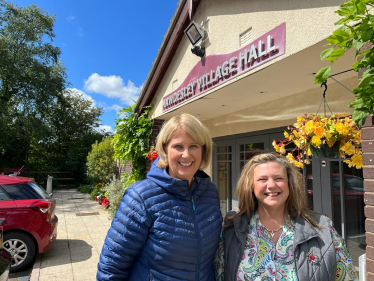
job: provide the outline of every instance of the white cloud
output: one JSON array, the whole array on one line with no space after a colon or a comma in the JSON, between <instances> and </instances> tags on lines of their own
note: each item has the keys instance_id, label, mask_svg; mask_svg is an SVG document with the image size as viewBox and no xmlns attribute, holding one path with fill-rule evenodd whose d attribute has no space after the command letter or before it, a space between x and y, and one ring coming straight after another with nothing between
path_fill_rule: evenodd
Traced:
<instances>
[{"instance_id":1,"label":"white cloud","mask_svg":"<svg viewBox=\"0 0 374 281\"><path fill-rule=\"evenodd\" d=\"M99 131L103 131L106 132L111 133L113 132L113 128L111 126L107 125L100 125L98 129Z\"/></svg>"},{"instance_id":2,"label":"white cloud","mask_svg":"<svg viewBox=\"0 0 374 281\"><path fill-rule=\"evenodd\" d=\"M70 88L67 90L71 93L70 94L77 96L82 96L83 99L87 100L92 102L92 107L96 107L96 101L89 95L88 95L84 92L78 89L74 88Z\"/></svg>"},{"instance_id":3,"label":"white cloud","mask_svg":"<svg viewBox=\"0 0 374 281\"><path fill-rule=\"evenodd\" d=\"M112 111L112 110L117 112L117 114L120 110L124 109L122 108L124 107L116 104L113 104L113 105L105 107L104 108L105 111Z\"/></svg>"},{"instance_id":4,"label":"white cloud","mask_svg":"<svg viewBox=\"0 0 374 281\"><path fill-rule=\"evenodd\" d=\"M138 87L132 82L131 83L130 79L126 85L123 79L119 76L112 75L108 76L102 76L94 72L84 83L84 87L87 91L96 93L101 94L110 98L119 98L123 104L131 105L135 103L139 95L142 86Z\"/></svg>"},{"instance_id":5,"label":"white cloud","mask_svg":"<svg viewBox=\"0 0 374 281\"><path fill-rule=\"evenodd\" d=\"M75 16L73 15L68 16L66 19L68 20L66 21L71 21L75 20Z\"/></svg>"}]
</instances>

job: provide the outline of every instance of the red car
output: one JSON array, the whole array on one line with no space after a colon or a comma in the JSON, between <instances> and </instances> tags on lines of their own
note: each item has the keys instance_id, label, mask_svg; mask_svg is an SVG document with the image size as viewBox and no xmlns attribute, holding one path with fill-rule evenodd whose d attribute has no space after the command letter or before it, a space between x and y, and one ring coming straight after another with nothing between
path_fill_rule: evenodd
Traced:
<instances>
[{"instance_id":1,"label":"red car","mask_svg":"<svg viewBox=\"0 0 374 281\"><path fill-rule=\"evenodd\" d=\"M16 176L0 175L0 220L4 220L2 226L4 231L3 246L12 256L11 272L23 271L33 263L36 253L42 253L49 250L57 235L57 231L58 217L54 214L56 203L55 199L42 188L37 185L32 178L20 177Z\"/></svg>"}]
</instances>

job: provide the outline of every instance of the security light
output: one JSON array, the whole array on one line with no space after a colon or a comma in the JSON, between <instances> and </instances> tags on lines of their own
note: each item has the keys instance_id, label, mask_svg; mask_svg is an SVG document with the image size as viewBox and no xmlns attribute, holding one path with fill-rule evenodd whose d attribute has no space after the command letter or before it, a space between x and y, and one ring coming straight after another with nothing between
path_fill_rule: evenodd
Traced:
<instances>
[{"instance_id":1,"label":"security light","mask_svg":"<svg viewBox=\"0 0 374 281\"><path fill-rule=\"evenodd\" d=\"M204 28L202 27L198 24L192 21L189 25L184 31L186 35L190 41L193 46L201 40L204 36Z\"/></svg>"},{"instance_id":2,"label":"security light","mask_svg":"<svg viewBox=\"0 0 374 281\"><path fill-rule=\"evenodd\" d=\"M197 56L202 57L204 57L205 53L205 47L203 46L194 46L191 48L191 52Z\"/></svg>"}]
</instances>

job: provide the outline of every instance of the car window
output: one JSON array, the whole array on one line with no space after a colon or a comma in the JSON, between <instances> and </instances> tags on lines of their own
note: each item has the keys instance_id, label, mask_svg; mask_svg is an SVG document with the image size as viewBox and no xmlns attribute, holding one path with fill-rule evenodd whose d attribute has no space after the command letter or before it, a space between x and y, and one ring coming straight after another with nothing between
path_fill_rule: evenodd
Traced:
<instances>
[{"instance_id":1,"label":"car window","mask_svg":"<svg viewBox=\"0 0 374 281\"><path fill-rule=\"evenodd\" d=\"M8 185L2 185L3 188L10 197L14 200L36 199L44 199L41 195L36 192L29 184L12 184Z\"/></svg>"},{"instance_id":2,"label":"car window","mask_svg":"<svg viewBox=\"0 0 374 281\"><path fill-rule=\"evenodd\" d=\"M28 183L31 184L29 185L33 187L35 191L45 199L50 199L51 197L46 191L34 182Z\"/></svg>"},{"instance_id":3,"label":"car window","mask_svg":"<svg viewBox=\"0 0 374 281\"><path fill-rule=\"evenodd\" d=\"M0 189L0 201L5 201L10 199L7 194L4 193L3 190Z\"/></svg>"},{"instance_id":4,"label":"car window","mask_svg":"<svg viewBox=\"0 0 374 281\"><path fill-rule=\"evenodd\" d=\"M363 179L356 177L346 177L346 180L350 188L350 189L358 191L363 191Z\"/></svg>"},{"instance_id":5,"label":"car window","mask_svg":"<svg viewBox=\"0 0 374 281\"><path fill-rule=\"evenodd\" d=\"M332 181L333 190L340 190L340 181L339 177L337 177L333 176Z\"/></svg>"}]
</instances>

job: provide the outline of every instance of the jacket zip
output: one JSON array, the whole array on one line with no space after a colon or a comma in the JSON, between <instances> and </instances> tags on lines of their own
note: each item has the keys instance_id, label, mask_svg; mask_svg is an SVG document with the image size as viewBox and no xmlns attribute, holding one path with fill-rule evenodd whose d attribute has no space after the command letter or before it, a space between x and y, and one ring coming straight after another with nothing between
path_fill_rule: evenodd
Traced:
<instances>
[{"instance_id":1,"label":"jacket zip","mask_svg":"<svg viewBox=\"0 0 374 281\"><path fill-rule=\"evenodd\" d=\"M201 245L201 239L200 234L195 215L195 206L193 198L193 196L198 188L200 184L201 183L197 183L197 185L192 194L190 190L190 194L192 206L192 215L194 223L195 231L197 236L198 244L198 256L196 272L195 277L196 275L195 279L196 281L199 280L199 273L201 254L202 250Z\"/></svg>"}]
</instances>

